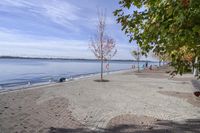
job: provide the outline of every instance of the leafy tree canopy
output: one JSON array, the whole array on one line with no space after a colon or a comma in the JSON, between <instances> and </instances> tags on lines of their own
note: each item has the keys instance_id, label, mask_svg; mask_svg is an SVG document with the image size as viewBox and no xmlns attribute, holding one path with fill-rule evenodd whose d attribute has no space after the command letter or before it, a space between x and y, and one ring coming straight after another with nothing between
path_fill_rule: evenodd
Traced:
<instances>
[{"instance_id":1,"label":"leafy tree canopy","mask_svg":"<svg viewBox=\"0 0 200 133\"><path fill-rule=\"evenodd\" d=\"M176 72L182 74L182 73L191 69L191 66L195 67L199 69L200 65L198 64L194 64L195 57L200 57L200 0L120 0L119 3L121 5L120 8L113 12L116 17L117 15L117 22L122 24L122 29L129 38L131 43L134 39L142 50L143 54L149 53L152 49L156 54L162 54L169 55L172 64L175 68ZM189 61L183 56L186 53L191 56Z\"/></svg>"}]
</instances>

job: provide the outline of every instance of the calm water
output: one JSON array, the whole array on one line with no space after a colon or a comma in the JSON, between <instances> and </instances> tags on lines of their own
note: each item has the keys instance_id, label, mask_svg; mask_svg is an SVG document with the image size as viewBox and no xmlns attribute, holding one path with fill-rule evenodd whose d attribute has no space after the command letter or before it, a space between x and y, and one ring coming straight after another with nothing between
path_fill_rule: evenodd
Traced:
<instances>
[{"instance_id":1,"label":"calm water","mask_svg":"<svg viewBox=\"0 0 200 133\"><path fill-rule=\"evenodd\" d=\"M90 74L100 73L100 63L97 61L92 61L62 60L56 60L34 59L0 59L0 91L4 91L10 89L15 89L24 87L28 87L38 84L45 84L55 82L57 82L61 77L70 78L78 77ZM119 70L130 69L135 62L127 62L111 61L110 64L110 71L115 71ZM144 63L145 62L141 62L141 67Z\"/></svg>"}]
</instances>

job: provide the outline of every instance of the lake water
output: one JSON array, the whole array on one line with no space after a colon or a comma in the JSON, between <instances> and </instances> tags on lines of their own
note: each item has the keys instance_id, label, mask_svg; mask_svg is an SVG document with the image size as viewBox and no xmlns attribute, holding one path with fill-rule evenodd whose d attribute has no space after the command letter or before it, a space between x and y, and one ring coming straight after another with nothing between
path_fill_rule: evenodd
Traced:
<instances>
[{"instance_id":1,"label":"lake water","mask_svg":"<svg viewBox=\"0 0 200 133\"><path fill-rule=\"evenodd\" d=\"M0 59L0 91L6 91L12 89L25 88L30 87L36 85L47 84L57 82L60 78L65 77L63 78L71 79L76 77L80 77L86 75L99 73L100 71L100 62L96 61L66 60L60 60L54 59L56 60L40 59ZM120 70L131 69L132 65L136 64L136 62L126 61L111 61L109 67L111 72L112 71L116 71ZM146 63L142 62L139 64L142 66ZM148 63L150 64L157 65L157 63Z\"/></svg>"}]
</instances>

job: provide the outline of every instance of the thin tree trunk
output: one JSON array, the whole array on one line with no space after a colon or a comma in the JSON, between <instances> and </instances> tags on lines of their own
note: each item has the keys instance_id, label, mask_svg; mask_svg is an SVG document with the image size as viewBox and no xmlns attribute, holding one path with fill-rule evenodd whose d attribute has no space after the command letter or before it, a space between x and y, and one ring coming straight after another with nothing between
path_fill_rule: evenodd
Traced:
<instances>
[{"instance_id":1,"label":"thin tree trunk","mask_svg":"<svg viewBox=\"0 0 200 133\"><path fill-rule=\"evenodd\" d=\"M139 64L139 59L138 62L138 73L140 71Z\"/></svg>"},{"instance_id":2,"label":"thin tree trunk","mask_svg":"<svg viewBox=\"0 0 200 133\"><path fill-rule=\"evenodd\" d=\"M198 76L198 68L194 67L194 71L193 74L194 76ZM196 57L195 60L195 64L198 63L198 57Z\"/></svg>"},{"instance_id":3,"label":"thin tree trunk","mask_svg":"<svg viewBox=\"0 0 200 133\"><path fill-rule=\"evenodd\" d=\"M101 80L103 80L103 58L101 58Z\"/></svg>"},{"instance_id":4,"label":"thin tree trunk","mask_svg":"<svg viewBox=\"0 0 200 133\"><path fill-rule=\"evenodd\" d=\"M102 30L100 38L101 48L101 80L103 80L103 32Z\"/></svg>"},{"instance_id":5,"label":"thin tree trunk","mask_svg":"<svg viewBox=\"0 0 200 133\"><path fill-rule=\"evenodd\" d=\"M137 55L138 67L138 73L140 70L139 65L140 61L139 63L140 59L140 51L138 46L137 49Z\"/></svg>"}]
</instances>

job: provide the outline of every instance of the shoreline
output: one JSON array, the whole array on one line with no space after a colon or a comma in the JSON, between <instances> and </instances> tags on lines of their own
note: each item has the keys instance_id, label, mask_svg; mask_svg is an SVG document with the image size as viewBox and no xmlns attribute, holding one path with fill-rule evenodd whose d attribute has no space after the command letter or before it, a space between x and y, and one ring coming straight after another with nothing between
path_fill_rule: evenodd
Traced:
<instances>
[{"instance_id":1,"label":"shoreline","mask_svg":"<svg viewBox=\"0 0 200 133\"><path fill-rule=\"evenodd\" d=\"M72 78L72 76L68 78L66 78L64 82L44 82L33 84L29 86L23 85L25 86L14 88L16 89L3 89L1 90L0 88L0 94L4 94L12 92L22 91L25 90L29 90L36 89L42 87L46 87L50 86L49 87L64 83L68 83L83 79L92 78L93 78L100 75L100 73L90 73L88 74L83 74L79 76L73 76ZM109 73L107 72L102 73L105 75L115 74L122 73L123 73L131 71L137 71L136 67L135 69L125 69L119 70L109 71Z\"/></svg>"},{"instance_id":2,"label":"shoreline","mask_svg":"<svg viewBox=\"0 0 200 133\"><path fill-rule=\"evenodd\" d=\"M66 78L64 82L55 81L53 82L42 82L30 85L31 86L25 86L27 85L14 89L8 89L4 91L4 89L0 90L0 94L3 94L13 92L19 91L28 90L36 89L42 87L46 87L50 86L49 87L57 85L64 83L68 83L80 80L82 79L93 78L97 76L100 76L100 73L90 73L86 74L80 74L79 76L73 75L75 76L71 76L68 78ZM129 72L137 72L137 66L136 68L132 69L134 68L127 69L115 70L107 72L103 72L104 76L112 74L117 74ZM159 66L154 65L152 70L150 70L150 71L158 69L163 67L164 66L157 67ZM140 67L140 72L142 72L146 70L149 70L149 68L146 68Z\"/></svg>"},{"instance_id":3,"label":"shoreline","mask_svg":"<svg viewBox=\"0 0 200 133\"><path fill-rule=\"evenodd\" d=\"M0 94L5 93L13 92L23 90L27 90L36 88L41 87L52 86L63 83L66 83L79 80L82 79L91 78L97 76L101 75L100 74L100 72L96 73L80 74L79 75L69 76L69 78L62 77L66 79L65 80L64 82L54 81L40 82L33 84L29 85L28 83L21 87L13 86L14 89L10 89L6 88L5 89L1 86L0 90ZM116 74L120 73L131 72L129 71L135 72L137 71L137 67L135 68L133 70L133 68L117 70L116 70L111 71L107 72L102 73L105 75ZM145 70L149 70L149 68L146 68L140 67L140 72L143 72ZM155 65L153 65L153 69L152 70L158 69L159 68L163 66L161 66L159 67ZM61 76L60 78L62 78ZM14 88L15 87L17 88Z\"/></svg>"}]
</instances>

